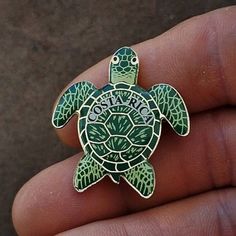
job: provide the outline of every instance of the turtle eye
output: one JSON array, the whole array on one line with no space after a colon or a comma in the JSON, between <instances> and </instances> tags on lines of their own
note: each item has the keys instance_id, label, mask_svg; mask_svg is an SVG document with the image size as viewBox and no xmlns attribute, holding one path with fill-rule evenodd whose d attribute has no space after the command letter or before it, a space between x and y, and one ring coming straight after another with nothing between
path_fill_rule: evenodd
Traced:
<instances>
[{"instance_id":1,"label":"turtle eye","mask_svg":"<svg viewBox=\"0 0 236 236\"><path fill-rule=\"evenodd\" d=\"M119 57L117 56L113 56L112 61L113 64L118 64L119 62Z\"/></svg>"},{"instance_id":2,"label":"turtle eye","mask_svg":"<svg viewBox=\"0 0 236 236\"><path fill-rule=\"evenodd\" d=\"M138 64L138 58L136 56L131 59L131 64L134 65Z\"/></svg>"}]
</instances>

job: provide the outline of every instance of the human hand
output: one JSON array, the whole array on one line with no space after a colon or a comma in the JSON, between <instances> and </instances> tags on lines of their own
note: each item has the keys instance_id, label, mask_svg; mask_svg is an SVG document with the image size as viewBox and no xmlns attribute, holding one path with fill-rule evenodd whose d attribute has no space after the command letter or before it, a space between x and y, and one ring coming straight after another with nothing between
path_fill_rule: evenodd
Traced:
<instances>
[{"instance_id":1,"label":"human hand","mask_svg":"<svg viewBox=\"0 0 236 236\"><path fill-rule=\"evenodd\" d=\"M172 130L165 127L159 145L150 160L156 171L156 189L151 199L143 199L123 181L118 185L114 184L109 178L105 178L94 186L82 193L77 193L73 188L72 182L74 170L78 161L82 154L80 153L43 171L26 183L16 196L13 208L13 219L15 227L19 235L52 235L63 232L59 235L230 235L236 235L236 191L234 187L236 183L236 112L235 108L236 98L236 7L228 7L189 20L160 36L137 45L133 47L138 54L140 62L139 83L142 87L147 88L162 82L174 86L182 95L191 114L191 131L189 136L184 138L176 136ZM108 60L107 58L75 79L73 82L87 80L92 82L99 88L108 82ZM76 129L75 117L65 128L57 131L61 139L66 143L73 146L79 146Z\"/></svg>"}]
</instances>

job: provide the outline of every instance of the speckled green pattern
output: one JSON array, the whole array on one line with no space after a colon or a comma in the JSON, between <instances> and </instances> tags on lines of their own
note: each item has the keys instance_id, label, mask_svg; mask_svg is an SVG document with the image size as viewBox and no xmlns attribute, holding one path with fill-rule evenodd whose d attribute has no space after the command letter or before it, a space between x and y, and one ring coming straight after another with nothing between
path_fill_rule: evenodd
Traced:
<instances>
[{"instance_id":1,"label":"speckled green pattern","mask_svg":"<svg viewBox=\"0 0 236 236\"><path fill-rule=\"evenodd\" d=\"M162 126L162 119L165 118L177 133L183 136L188 134L190 124L187 110L183 100L177 91L167 84L162 84L156 85L147 91L137 85L139 62L137 55L132 48L124 47L115 52L111 59L109 69L109 83L102 88L96 89L90 82L81 82L71 86L60 98L55 109L52 120L54 126L57 128L63 127L75 112L79 115L78 126L77 124L79 137L85 156L77 166L74 177L74 186L77 191L81 192L101 180L104 176L108 175L114 183L118 184L122 178L144 198L148 198L153 194L155 186L155 175L153 167L147 161L151 157L159 142Z\"/></svg>"},{"instance_id":2,"label":"speckled green pattern","mask_svg":"<svg viewBox=\"0 0 236 236\"><path fill-rule=\"evenodd\" d=\"M101 89L99 93L94 93L83 106L80 113L82 114L79 121L79 131L81 135L81 140L85 151L91 153L91 157L95 159L110 174L116 173L119 175L143 161L149 158L158 141L160 133L160 114L152 112L158 109L152 98L147 92L136 85L129 85L123 82L120 82L115 84L110 84ZM94 118L91 120L88 118L90 117ZM95 112L97 111L96 116L94 116Z\"/></svg>"},{"instance_id":3,"label":"speckled green pattern","mask_svg":"<svg viewBox=\"0 0 236 236\"><path fill-rule=\"evenodd\" d=\"M160 84L152 87L149 91L151 96L153 97L157 104L161 112L173 128L179 135L187 135L189 131L189 127L190 125L188 113L187 109L181 96L180 95L174 88L167 84Z\"/></svg>"},{"instance_id":4,"label":"speckled green pattern","mask_svg":"<svg viewBox=\"0 0 236 236\"><path fill-rule=\"evenodd\" d=\"M129 48L128 47L124 47L120 49L114 54L110 63L110 81L111 83L124 82L131 84L136 84L137 82L137 77L139 65L138 64L138 58L135 52Z\"/></svg>"},{"instance_id":5,"label":"speckled green pattern","mask_svg":"<svg viewBox=\"0 0 236 236\"><path fill-rule=\"evenodd\" d=\"M102 178L104 177L105 173L104 169L93 160L93 157L92 159L88 153L86 156L81 159L77 166L74 176L74 186L77 191L81 192L83 191L90 186L94 184Z\"/></svg>"},{"instance_id":6,"label":"speckled green pattern","mask_svg":"<svg viewBox=\"0 0 236 236\"><path fill-rule=\"evenodd\" d=\"M124 173L124 176L127 182L143 197L147 198L151 196L153 194L155 186L155 175L153 167L146 161L138 165Z\"/></svg>"},{"instance_id":7,"label":"speckled green pattern","mask_svg":"<svg viewBox=\"0 0 236 236\"><path fill-rule=\"evenodd\" d=\"M69 120L76 111L80 109L82 105L85 101L96 89L94 85L89 82L84 81L75 84L68 88L60 98L57 103L54 110L52 120L54 127L58 128L62 128Z\"/></svg>"}]
</instances>

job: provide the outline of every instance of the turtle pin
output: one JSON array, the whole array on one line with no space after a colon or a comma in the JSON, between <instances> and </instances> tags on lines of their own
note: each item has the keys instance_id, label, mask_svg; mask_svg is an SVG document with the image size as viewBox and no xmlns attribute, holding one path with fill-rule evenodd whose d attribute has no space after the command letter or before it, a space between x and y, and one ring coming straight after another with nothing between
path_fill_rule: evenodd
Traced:
<instances>
[{"instance_id":1,"label":"turtle pin","mask_svg":"<svg viewBox=\"0 0 236 236\"><path fill-rule=\"evenodd\" d=\"M155 175L153 167L148 161L157 146L161 134L162 120L166 120L178 135L185 136L189 133L190 125L188 112L184 102L180 95L174 88L167 84L162 84L154 85L147 91L137 85L139 62L136 52L132 49L128 47L123 47L116 51L110 62L109 71L109 83L99 90L91 83L87 81L78 82L67 89L58 100L53 113L52 123L55 128L63 128L74 114L78 114L78 132L80 141L84 151L84 156L79 162L75 171L73 183L75 188L78 192L82 192L108 175L114 183L119 183L121 177L143 197L148 198L153 194L155 187Z\"/></svg>"}]
</instances>

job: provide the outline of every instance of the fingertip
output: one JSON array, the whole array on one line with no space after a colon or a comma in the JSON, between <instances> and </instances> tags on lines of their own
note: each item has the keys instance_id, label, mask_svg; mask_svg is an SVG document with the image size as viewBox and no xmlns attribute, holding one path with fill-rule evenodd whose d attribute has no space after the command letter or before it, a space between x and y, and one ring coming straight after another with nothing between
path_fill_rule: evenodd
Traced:
<instances>
[{"instance_id":1,"label":"fingertip","mask_svg":"<svg viewBox=\"0 0 236 236\"><path fill-rule=\"evenodd\" d=\"M125 212L126 208L125 202L122 201L120 190L118 185L114 185L108 178L104 178L104 180L96 184L96 187L88 189L86 192L78 193L73 187L73 176L76 165L83 153L74 156L56 164L42 171L26 183L19 191L14 201L12 212L12 216L15 228L18 234L22 236L32 236L54 235L57 233L62 232L71 228L79 226L89 222L111 217L114 215L121 215Z\"/></svg>"},{"instance_id":2,"label":"fingertip","mask_svg":"<svg viewBox=\"0 0 236 236\"><path fill-rule=\"evenodd\" d=\"M66 198L66 196L75 197L76 194L73 190L71 182L73 174L73 168L78 160L78 155L64 161L64 165L57 164L53 165L60 168L48 168L42 171L31 179L25 184L21 188L18 192L14 200L12 210L12 218L15 229L18 235L27 236L48 235L48 232L59 232L56 230L63 230L64 224L71 217L64 204L70 204L69 200L64 202L65 203L58 204L62 195ZM51 217L57 215L57 211L65 214L63 223L59 221L57 217ZM64 188L59 191L56 186L64 185ZM63 174L60 179L56 177L63 172ZM65 168L70 170L72 171L65 171ZM52 184L48 184L50 181Z\"/></svg>"}]
</instances>

